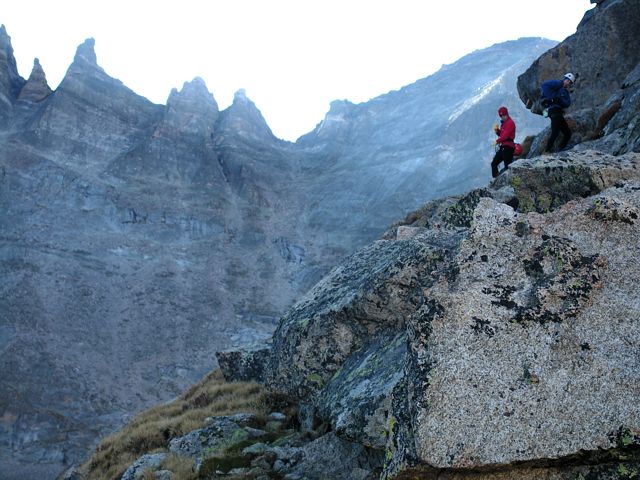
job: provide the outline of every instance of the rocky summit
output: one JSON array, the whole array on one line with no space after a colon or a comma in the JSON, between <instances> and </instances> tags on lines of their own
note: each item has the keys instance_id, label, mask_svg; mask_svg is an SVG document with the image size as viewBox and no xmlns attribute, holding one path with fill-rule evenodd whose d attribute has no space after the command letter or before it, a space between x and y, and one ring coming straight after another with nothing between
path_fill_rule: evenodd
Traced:
<instances>
[{"instance_id":1,"label":"rocky summit","mask_svg":"<svg viewBox=\"0 0 640 480\"><path fill-rule=\"evenodd\" d=\"M18 75L9 36L0 28L0 312L0 409L0 478L50 478L85 456L95 442L145 406L168 400L219 363L227 379L256 379L297 406L298 433L283 443L272 441L264 420L242 415L209 419L207 426L175 437L167 430L167 452L143 452L122 474L131 479L155 470L156 478L169 478L165 456L182 457L201 477L218 462L215 451L234 441L252 465L209 473L247 478L396 478L600 480L636 478L640 472L639 305L637 244L640 209L640 160L637 49L627 48L593 59L592 49L638 41L638 0L604 0L586 14L575 35L558 44L541 39L522 39L480 50L418 82L359 105L337 100L315 130L291 144L275 138L256 105L240 90L229 108L221 111L201 78L172 91L165 105L152 105L99 67L92 38L81 44L63 82L54 90L47 85L45 69L37 60L28 81ZM546 126L539 109L539 83L572 70L579 76L567 118L575 133L570 151L540 155L548 130L532 139L529 155L487 185L496 108L505 103L518 123L518 141ZM80 478L81 471L68 471L66 478Z\"/></svg>"}]
</instances>

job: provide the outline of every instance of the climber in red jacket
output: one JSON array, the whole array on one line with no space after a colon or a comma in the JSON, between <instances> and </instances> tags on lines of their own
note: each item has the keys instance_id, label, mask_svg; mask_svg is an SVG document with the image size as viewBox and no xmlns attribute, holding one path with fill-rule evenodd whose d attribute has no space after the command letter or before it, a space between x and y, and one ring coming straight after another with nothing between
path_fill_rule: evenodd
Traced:
<instances>
[{"instance_id":1,"label":"climber in red jacket","mask_svg":"<svg viewBox=\"0 0 640 480\"><path fill-rule=\"evenodd\" d=\"M498 109L498 114L500 118L501 126L495 125L494 130L498 137L494 143L499 147L491 163L492 173L493 179L499 175L498 166L503 161L506 170L513 160L515 145L514 141L516 133L516 128L515 124L509 115L506 107L502 106Z\"/></svg>"}]
</instances>

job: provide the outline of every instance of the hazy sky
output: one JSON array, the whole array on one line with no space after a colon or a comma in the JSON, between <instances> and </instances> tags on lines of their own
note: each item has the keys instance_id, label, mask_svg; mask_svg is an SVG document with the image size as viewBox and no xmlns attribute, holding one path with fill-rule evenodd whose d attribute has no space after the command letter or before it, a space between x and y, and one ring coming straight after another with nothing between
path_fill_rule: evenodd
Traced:
<instances>
[{"instance_id":1,"label":"hazy sky","mask_svg":"<svg viewBox=\"0 0 640 480\"><path fill-rule=\"evenodd\" d=\"M198 76L203 78L222 110L229 106L236 91L243 88L261 111L275 135L290 141L313 129L326 113L332 100L345 99L357 103L410 84L473 51L500 42L530 36L561 40L574 33L583 13L593 7L588 0L452 0L438 1L416 0L152 0L31 0L4 2L0 10L0 23L4 24L11 39L20 74L28 79L35 58L39 58L51 87L56 89L73 59L77 47L88 37L95 38L98 64L111 76L117 78L134 91L156 103L165 104L171 90Z\"/></svg>"}]
</instances>

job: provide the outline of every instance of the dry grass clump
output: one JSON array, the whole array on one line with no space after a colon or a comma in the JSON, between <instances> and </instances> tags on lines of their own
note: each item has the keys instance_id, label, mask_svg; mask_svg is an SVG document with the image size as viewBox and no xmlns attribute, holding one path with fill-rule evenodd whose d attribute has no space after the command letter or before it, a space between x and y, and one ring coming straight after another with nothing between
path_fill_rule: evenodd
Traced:
<instances>
[{"instance_id":1,"label":"dry grass clump","mask_svg":"<svg viewBox=\"0 0 640 480\"><path fill-rule=\"evenodd\" d=\"M100 443L92 457L81 468L89 480L112 480L120 478L128 466L144 454L167 450L169 440L204 426L206 417L246 413L253 413L259 415L267 415L274 406L274 399L260 384L240 382L228 384L223 378L220 370L216 369L174 401L164 405L156 406L138 415L121 430L107 437ZM180 471L186 471L177 478L189 479L186 463L178 458L171 457L166 460Z\"/></svg>"}]
</instances>

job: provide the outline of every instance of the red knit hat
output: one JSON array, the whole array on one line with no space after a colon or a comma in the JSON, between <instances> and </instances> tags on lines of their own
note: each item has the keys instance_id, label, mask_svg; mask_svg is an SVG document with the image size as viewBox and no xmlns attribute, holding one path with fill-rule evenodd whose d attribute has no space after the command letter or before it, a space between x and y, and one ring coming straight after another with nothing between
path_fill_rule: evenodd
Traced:
<instances>
[{"instance_id":1,"label":"red knit hat","mask_svg":"<svg viewBox=\"0 0 640 480\"><path fill-rule=\"evenodd\" d=\"M506 107L502 106L498 109L498 115L500 116L507 115L508 117L508 111Z\"/></svg>"}]
</instances>

